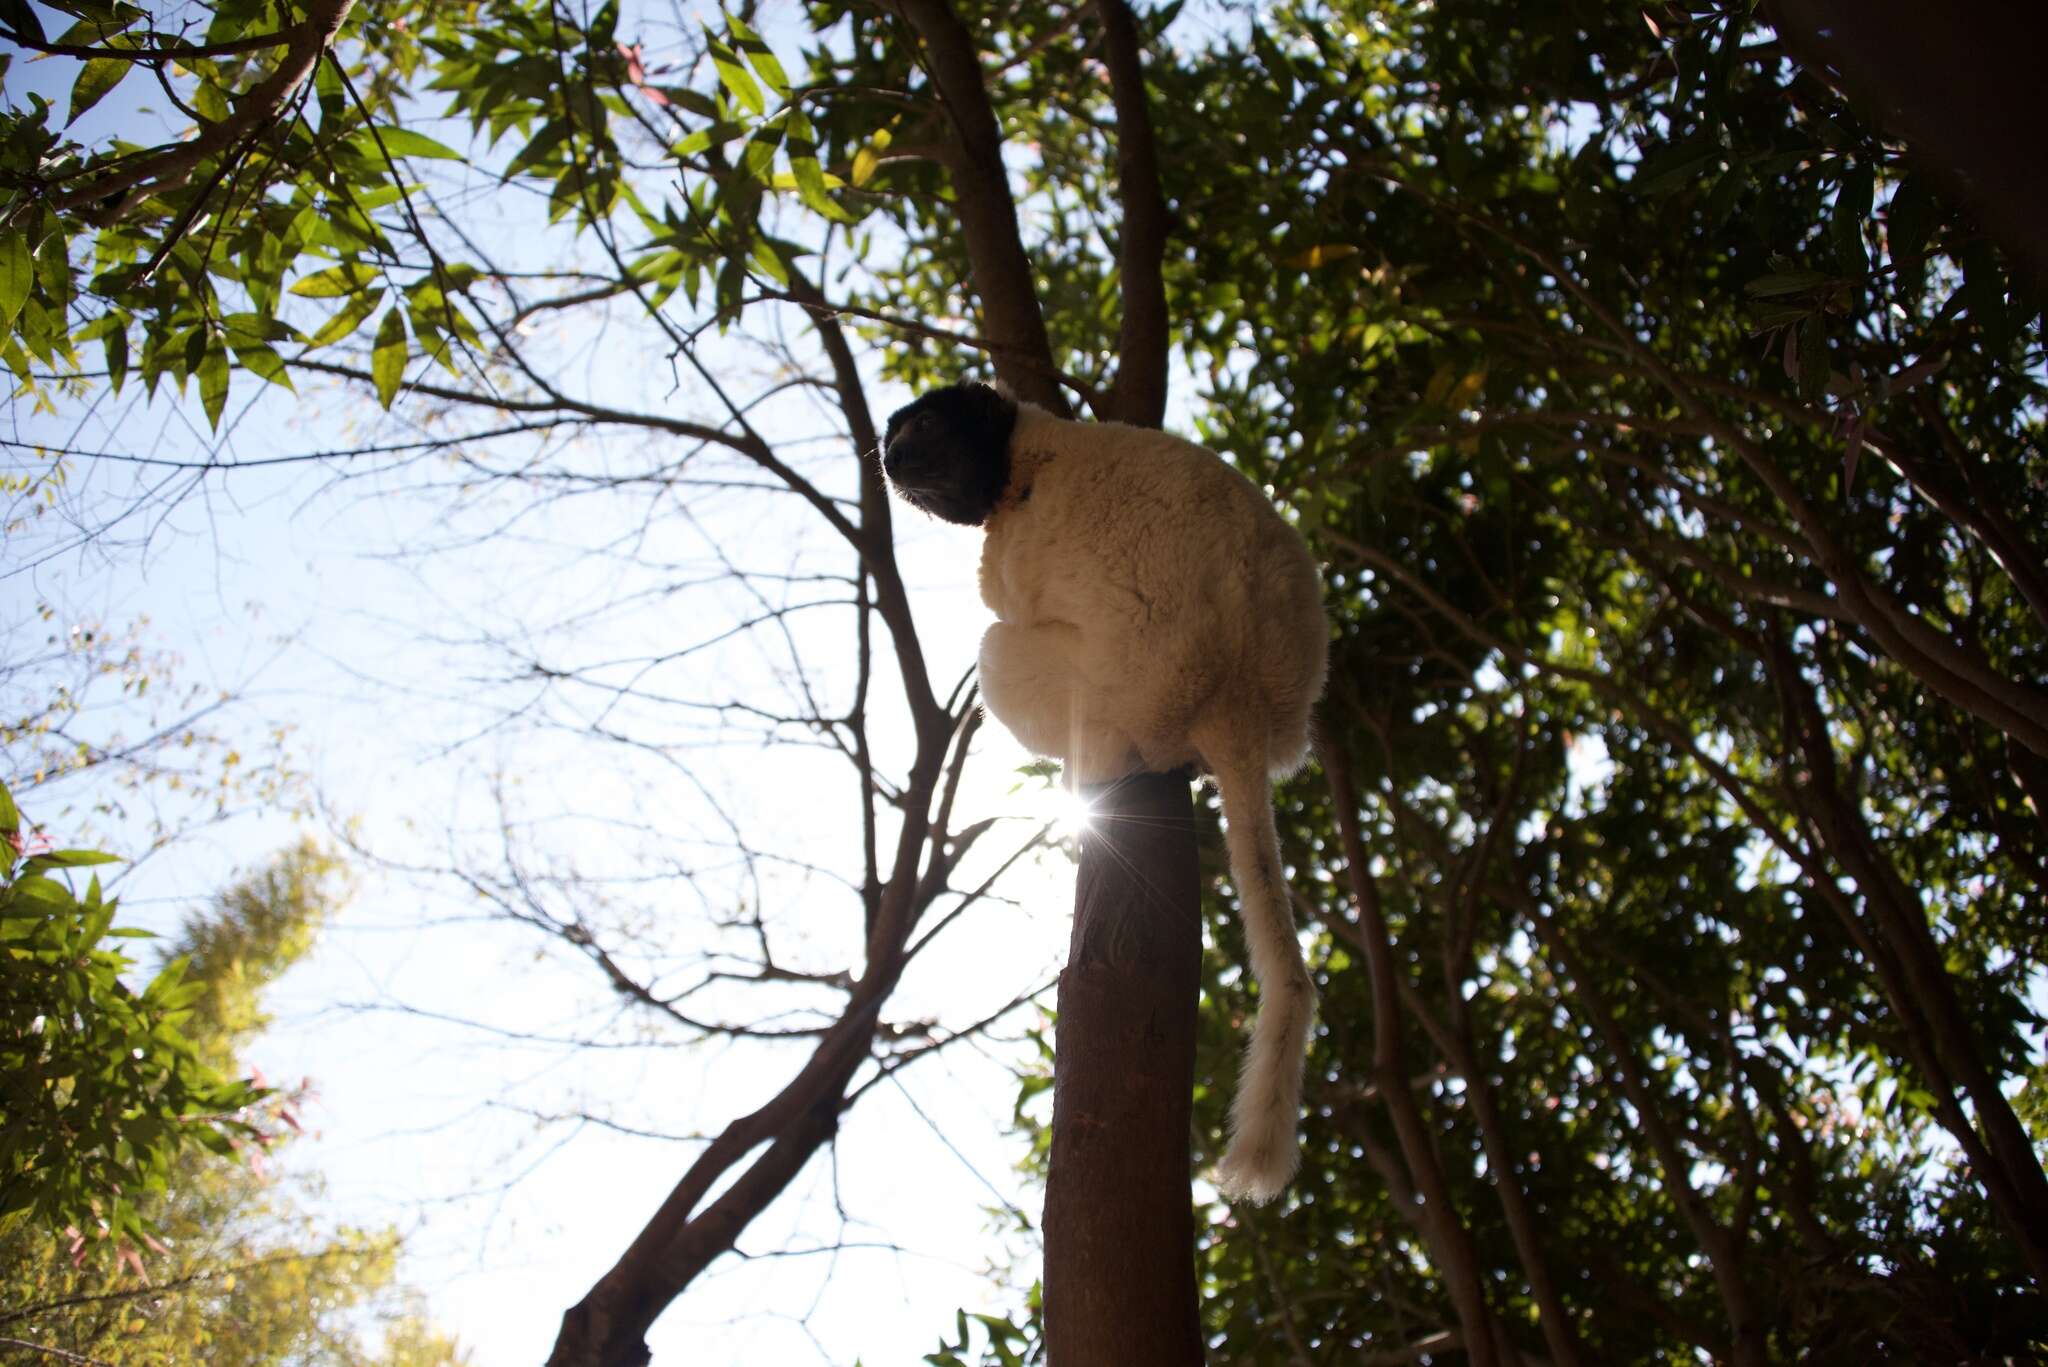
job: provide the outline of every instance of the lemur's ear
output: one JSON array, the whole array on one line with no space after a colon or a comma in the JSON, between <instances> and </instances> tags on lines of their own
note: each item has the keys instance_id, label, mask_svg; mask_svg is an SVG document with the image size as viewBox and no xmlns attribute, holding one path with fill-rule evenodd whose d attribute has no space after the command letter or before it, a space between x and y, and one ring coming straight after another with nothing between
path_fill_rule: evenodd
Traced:
<instances>
[{"instance_id":1,"label":"lemur's ear","mask_svg":"<svg viewBox=\"0 0 2048 1367\"><path fill-rule=\"evenodd\" d=\"M959 387L961 393L974 404L982 418L999 426L1013 420L1018 408L1018 401L1008 385L999 380L993 383L974 381L963 382Z\"/></svg>"}]
</instances>

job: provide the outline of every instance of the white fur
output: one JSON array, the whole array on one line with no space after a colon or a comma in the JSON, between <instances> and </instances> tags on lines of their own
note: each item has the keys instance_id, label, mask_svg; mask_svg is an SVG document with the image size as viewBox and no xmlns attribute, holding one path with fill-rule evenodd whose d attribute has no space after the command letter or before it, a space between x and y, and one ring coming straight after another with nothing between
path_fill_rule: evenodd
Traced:
<instances>
[{"instance_id":1,"label":"white fur","mask_svg":"<svg viewBox=\"0 0 2048 1367\"><path fill-rule=\"evenodd\" d=\"M1298 768L1308 748L1310 711L1325 682L1328 632L1316 568L1303 543L1255 487L1211 451L1162 432L1116 424L1071 422L1020 404L1008 494L987 525L980 574L981 596L999 619L982 641L980 679L987 708L1034 752L1061 759L1071 782L1097 785L1137 772L1200 764L1216 775L1227 825L1226 842L1261 1002L1232 1111L1232 1140L1216 1174L1225 1193L1263 1202L1279 1193L1296 1169L1302 1061L1316 1000L1295 934L1271 806L1270 779Z\"/></svg>"}]
</instances>

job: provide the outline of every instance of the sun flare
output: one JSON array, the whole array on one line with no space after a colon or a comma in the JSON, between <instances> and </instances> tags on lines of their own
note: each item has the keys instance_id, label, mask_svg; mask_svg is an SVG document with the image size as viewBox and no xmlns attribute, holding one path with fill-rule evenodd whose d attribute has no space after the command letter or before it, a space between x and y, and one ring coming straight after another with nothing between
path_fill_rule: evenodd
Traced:
<instances>
[{"instance_id":1,"label":"sun flare","mask_svg":"<svg viewBox=\"0 0 2048 1367\"><path fill-rule=\"evenodd\" d=\"M1064 789L1058 789L1053 796L1054 810L1053 819L1058 833L1064 837L1078 837L1090 830L1093 817L1093 808L1089 800L1081 794Z\"/></svg>"}]
</instances>

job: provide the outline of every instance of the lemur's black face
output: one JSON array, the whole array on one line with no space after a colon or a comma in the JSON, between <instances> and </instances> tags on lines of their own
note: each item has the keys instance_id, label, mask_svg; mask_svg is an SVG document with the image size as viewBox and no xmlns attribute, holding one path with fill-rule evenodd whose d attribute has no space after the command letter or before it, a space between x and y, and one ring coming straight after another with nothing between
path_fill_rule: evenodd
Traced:
<instances>
[{"instance_id":1,"label":"lemur's black face","mask_svg":"<svg viewBox=\"0 0 2048 1367\"><path fill-rule=\"evenodd\" d=\"M883 459L884 471L895 488L910 503L942 519L964 525L983 525L994 511L1008 483L1011 469L1009 447L1017 416L1016 404L988 385L968 381L929 392L893 414L887 423Z\"/></svg>"}]
</instances>

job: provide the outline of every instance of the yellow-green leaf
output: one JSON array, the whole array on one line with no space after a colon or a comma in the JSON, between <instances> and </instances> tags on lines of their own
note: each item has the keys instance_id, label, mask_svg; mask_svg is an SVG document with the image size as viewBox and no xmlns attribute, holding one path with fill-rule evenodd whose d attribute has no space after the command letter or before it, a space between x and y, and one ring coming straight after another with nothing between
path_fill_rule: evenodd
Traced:
<instances>
[{"instance_id":1,"label":"yellow-green leaf","mask_svg":"<svg viewBox=\"0 0 2048 1367\"><path fill-rule=\"evenodd\" d=\"M0 336L0 360L4 360L10 369L22 384L27 385L32 381L34 372L28 357L12 336Z\"/></svg>"},{"instance_id":2,"label":"yellow-green leaf","mask_svg":"<svg viewBox=\"0 0 2048 1367\"><path fill-rule=\"evenodd\" d=\"M771 123L750 137L743 150L741 160L747 171L756 179L765 184L772 184L775 156L781 141L780 129Z\"/></svg>"},{"instance_id":3,"label":"yellow-green leaf","mask_svg":"<svg viewBox=\"0 0 2048 1367\"><path fill-rule=\"evenodd\" d=\"M856 152L852 161L850 176L852 184L856 187L864 186L871 179L879 165L879 158L872 146L864 146Z\"/></svg>"},{"instance_id":4,"label":"yellow-green leaf","mask_svg":"<svg viewBox=\"0 0 2048 1367\"><path fill-rule=\"evenodd\" d=\"M1311 269L1356 255L1362 250L1356 245L1340 243L1317 245L1284 260L1283 264L1291 267Z\"/></svg>"},{"instance_id":5,"label":"yellow-green leaf","mask_svg":"<svg viewBox=\"0 0 2048 1367\"><path fill-rule=\"evenodd\" d=\"M96 57L87 61L73 84L67 124L75 121L114 88L136 63L122 58L108 57Z\"/></svg>"},{"instance_id":6,"label":"yellow-green leaf","mask_svg":"<svg viewBox=\"0 0 2048 1367\"><path fill-rule=\"evenodd\" d=\"M278 385L291 392L296 392L286 371L284 361L268 343L255 342L236 345L233 351L243 368L270 383Z\"/></svg>"},{"instance_id":7,"label":"yellow-green leaf","mask_svg":"<svg viewBox=\"0 0 2048 1367\"><path fill-rule=\"evenodd\" d=\"M386 290L378 288L352 298L344 310L333 317L314 334L308 345L315 348L330 345L351 335L376 308L385 296Z\"/></svg>"},{"instance_id":8,"label":"yellow-green leaf","mask_svg":"<svg viewBox=\"0 0 2048 1367\"><path fill-rule=\"evenodd\" d=\"M757 239L750 254L752 262L779 285L787 285L789 277L787 268L772 245L766 239Z\"/></svg>"},{"instance_id":9,"label":"yellow-green leaf","mask_svg":"<svg viewBox=\"0 0 2048 1367\"><path fill-rule=\"evenodd\" d=\"M381 406L389 410L402 380L408 352L403 303L394 302L380 325L373 350L371 371Z\"/></svg>"},{"instance_id":10,"label":"yellow-green leaf","mask_svg":"<svg viewBox=\"0 0 2048 1367\"><path fill-rule=\"evenodd\" d=\"M1438 366L1425 386L1423 399L1426 404L1435 405L1442 403L1449 395L1453 386L1461 376L1459 371L1451 362L1444 362Z\"/></svg>"},{"instance_id":11,"label":"yellow-green leaf","mask_svg":"<svg viewBox=\"0 0 2048 1367\"><path fill-rule=\"evenodd\" d=\"M114 394L118 397L128 369L129 360L127 331L125 325L118 324L104 333L102 337L109 380Z\"/></svg>"},{"instance_id":12,"label":"yellow-green leaf","mask_svg":"<svg viewBox=\"0 0 2048 1367\"><path fill-rule=\"evenodd\" d=\"M17 228L0 233L0 328L11 327L28 296L34 280L34 266L25 231Z\"/></svg>"},{"instance_id":13,"label":"yellow-green leaf","mask_svg":"<svg viewBox=\"0 0 2048 1367\"><path fill-rule=\"evenodd\" d=\"M213 123L225 122L230 116L231 112L225 91L215 82L208 80L201 82L194 93L193 101L194 107L203 120Z\"/></svg>"},{"instance_id":14,"label":"yellow-green leaf","mask_svg":"<svg viewBox=\"0 0 2048 1367\"><path fill-rule=\"evenodd\" d=\"M765 98L759 86L731 49L711 35L707 29L707 47L712 56L721 82L731 95L756 115L764 113L766 106Z\"/></svg>"},{"instance_id":15,"label":"yellow-green leaf","mask_svg":"<svg viewBox=\"0 0 2048 1367\"><path fill-rule=\"evenodd\" d=\"M379 146L393 158L414 157L461 160L461 154L434 139L408 129L393 127L381 127L374 130L367 128L357 130L348 140L366 157L376 158L380 156Z\"/></svg>"},{"instance_id":16,"label":"yellow-green leaf","mask_svg":"<svg viewBox=\"0 0 2048 1367\"><path fill-rule=\"evenodd\" d=\"M758 34L737 17L728 16L729 25L749 63L779 98L788 99L791 88L784 69L767 44Z\"/></svg>"},{"instance_id":17,"label":"yellow-green leaf","mask_svg":"<svg viewBox=\"0 0 2048 1367\"><path fill-rule=\"evenodd\" d=\"M351 262L333 267L302 279L291 286L289 292L294 295L313 298L337 297L354 294L378 277L379 273L376 267L361 262Z\"/></svg>"},{"instance_id":18,"label":"yellow-green leaf","mask_svg":"<svg viewBox=\"0 0 2048 1367\"><path fill-rule=\"evenodd\" d=\"M827 193L827 179L815 155L796 153L793 148L790 163L798 193L806 205L828 219L836 221L849 221L850 217Z\"/></svg>"},{"instance_id":19,"label":"yellow-green leaf","mask_svg":"<svg viewBox=\"0 0 2048 1367\"><path fill-rule=\"evenodd\" d=\"M671 152L678 157L693 156L729 141L745 132L744 125L728 121L717 121L687 136L672 147Z\"/></svg>"}]
</instances>

